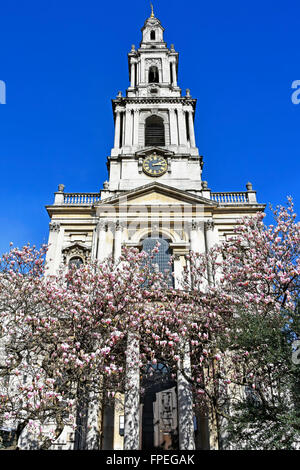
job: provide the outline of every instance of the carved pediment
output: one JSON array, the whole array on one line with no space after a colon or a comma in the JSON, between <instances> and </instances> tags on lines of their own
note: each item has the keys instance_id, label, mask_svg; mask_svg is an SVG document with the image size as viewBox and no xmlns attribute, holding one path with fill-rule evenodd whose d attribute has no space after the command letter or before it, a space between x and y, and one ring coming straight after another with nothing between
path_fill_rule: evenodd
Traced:
<instances>
[{"instance_id":1,"label":"carved pediment","mask_svg":"<svg viewBox=\"0 0 300 470\"><path fill-rule=\"evenodd\" d=\"M76 258L78 257L82 259L83 263L85 263L89 261L90 257L91 248L81 243L77 242L69 245L62 249L63 261L66 264L68 264L72 258Z\"/></svg>"},{"instance_id":2,"label":"carved pediment","mask_svg":"<svg viewBox=\"0 0 300 470\"><path fill-rule=\"evenodd\" d=\"M180 190L155 181L155 182L125 192L118 196L111 197L99 202L97 205L99 207L103 205L138 205L142 204L147 205L158 205L165 204L172 205L181 204L194 206L199 205L212 207L218 205L216 202L186 191Z\"/></svg>"},{"instance_id":3,"label":"carved pediment","mask_svg":"<svg viewBox=\"0 0 300 470\"><path fill-rule=\"evenodd\" d=\"M169 157L175 154L174 153L174 152L166 150L165 148L156 146L152 146L154 147L148 147L144 149L141 151L136 152L136 154L135 155L140 158L144 158L155 153L155 154L160 155L165 157Z\"/></svg>"}]
</instances>

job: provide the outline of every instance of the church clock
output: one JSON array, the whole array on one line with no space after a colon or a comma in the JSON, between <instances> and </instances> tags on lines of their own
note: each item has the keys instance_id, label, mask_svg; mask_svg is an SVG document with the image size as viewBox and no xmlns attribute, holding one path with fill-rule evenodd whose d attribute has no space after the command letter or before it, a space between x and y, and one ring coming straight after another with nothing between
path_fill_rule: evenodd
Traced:
<instances>
[{"instance_id":1,"label":"church clock","mask_svg":"<svg viewBox=\"0 0 300 470\"><path fill-rule=\"evenodd\" d=\"M146 157L143 163L143 170L147 175L152 176L154 177L163 175L167 170L167 162L165 158L161 156L154 154L151 155L147 157Z\"/></svg>"}]
</instances>

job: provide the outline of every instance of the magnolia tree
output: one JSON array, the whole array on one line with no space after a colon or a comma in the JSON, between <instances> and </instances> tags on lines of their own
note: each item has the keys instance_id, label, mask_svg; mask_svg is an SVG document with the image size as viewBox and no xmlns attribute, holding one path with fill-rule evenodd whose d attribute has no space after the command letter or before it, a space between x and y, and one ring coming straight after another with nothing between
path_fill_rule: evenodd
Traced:
<instances>
[{"instance_id":1,"label":"magnolia tree","mask_svg":"<svg viewBox=\"0 0 300 470\"><path fill-rule=\"evenodd\" d=\"M131 332L138 338L141 352L138 365L143 366L148 362L155 363L163 358L174 370L180 354L179 339L187 333L184 318L186 307L180 309L182 295L173 295L163 274L154 269L153 262L158 246L149 254L133 249L125 250L117 263L110 258L101 263L91 262L79 268L72 266L67 270L63 267L57 276L48 276L44 261L47 246L40 248L26 246L21 249L13 248L9 253L2 256L0 263L0 291L1 353L0 417L3 429L15 429L14 448L18 445L20 436L26 435L26 446L47 449L59 437L66 425L72 426L78 439L87 439L86 430L92 428L91 437L95 440L99 402L102 406L118 392L124 392L127 332ZM95 412L88 423L90 409L95 406Z\"/></svg>"},{"instance_id":2,"label":"magnolia tree","mask_svg":"<svg viewBox=\"0 0 300 470\"><path fill-rule=\"evenodd\" d=\"M205 255L191 253L189 257L189 270L185 276L185 286L191 293L193 300L191 309L193 321L189 326L188 335L192 346L193 379L198 385L197 395L199 405L215 414L220 446L234 445L239 448L293 448L299 445L300 432L299 385L299 362L293 360L293 345L300 337L298 308L300 263L299 258L300 224L295 221L296 216L291 198L287 207L279 207L274 211L275 225L266 226L263 222L264 214L245 219L237 226L231 239L215 247Z\"/></svg>"},{"instance_id":3,"label":"magnolia tree","mask_svg":"<svg viewBox=\"0 0 300 470\"><path fill-rule=\"evenodd\" d=\"M122 380L124 357L122 342L126 330L124 318L130 318L124 314L141 299L134 296L136 286L142 282L136 268L140 254L129 256L121 268L113 265L111 259L101 265L91 264L80 270L70 269L67 274L62 272L55 278L46 277L44 259L46 246L39 250L26 246L22 249L13 249L1 258L0 293L1 343L2 349L0 370L2 379L0 392L1 418L6 427L16 429L16 444L24 428L28 431L31 425L39 433L40 448L48 448L52 441L58 437L67 423L76 427L76 413L79 401L81 405L102 392L104 381L106 388L115 389L115 383ZM55 423L52 435L46 435L44 424ZM122 327L120 330L120 318L122 314Z\"/></svg>"},{"instance_id":4,"label":"magnolia tree","mask_svg":"<svg viewBox=\"0 0 300 470\"><path fill-rule=\"evenodd\" d=\"M275 225L264 226L262 213L238 224L232 239L217 246L205 255L191 252L187 258L186 269L180 290L170 287L170 275L158 272L154 265L159 243L150 254L134 249L124 249L120 260L107 259L101 263L94 261L78 268L63 269L55 276L48 277L44 261L47 246L38 250L34 247L14 248L0 260L0 319L1 351L0 416L2 426L16 430L14 445L33 428L35 437L32 447L48 449L67 426L72 426L79 441L82 433L84 440L95 439L100 402L102 408L116 393L125 391L128 333L138 341L140 354L134 357L141 371L148 365L166 364L171 377L175 378L179 368L193 392L195 414L209 415L216 428L221 447L226 437L238 447L285 448L295 444L299 430L299 416L296 393L300 366L292 363L292 343L299 334L296 305L299 293L299 229L291 202L289 207L275 210ZM191 361L191 370L181 367L188 349Z\"/></svg>"}]
</instances>

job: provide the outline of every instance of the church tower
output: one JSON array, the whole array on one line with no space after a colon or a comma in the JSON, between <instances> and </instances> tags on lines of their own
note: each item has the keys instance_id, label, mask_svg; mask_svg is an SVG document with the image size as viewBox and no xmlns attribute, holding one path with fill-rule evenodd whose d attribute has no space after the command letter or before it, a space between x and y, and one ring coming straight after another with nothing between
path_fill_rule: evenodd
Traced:
<instances>
[{"instance_id":1,"label":"church tower","mask_svg":"<svg viewBox=\"0 0 300 470\"><path fill-rule=\"evenodd\" d=\"M125 98L120 91L117 98L112 101L115 126L114 146L108 159L109 169L108 195L135 188L155 180L176 188L193 192L197 194L201 194L201 177L202 159L199 155L195 140L194 125L194 117L196 105L196 100L191 97L188 89L183 97L177 81L178 69L178 54L172 44L169 49L164 41L164 29L152 11L151 16L146 20L142 30L142 37L138 50L133 44L128 55L129 78L130 84L126 92Z\"/></svg>"},{"instance_id":2,"label":"church tower","mask_svg":"<svg viewBox=\"0 0 300 470\"><path fill-rule=\"evenodd\" d=\"M60 184L54 198L54 203L45 207L50 217L49 247L47 259L49 274L55 274L60 265L81 264L91 259L101 261L109 256L119 259L123 246L149 250L159 239L160 243L159 269L163 270L172 255L175 288L180 288L180 277L186 262L185 256L190 250L203 253L232 234L236 224L243 216L252 216L266 207L258 203L251 183L246 183L246 191L231 191L213 192L202 178L203 160L196 145L194 126L196 99L192 98L188 89L183 95L178 83L178 53L172 44L169 48L164 41L164 29L152 10L151 14L144 24L139 48L132 46L128 54L129 84L124 97L120 91L112 103L115 130L113 146L107 160L108 178L100 192L76 193L65 192L65 186ZM179 372L176 382L169 385L169 389L158 392L154 414L156 421L143 414L146 406L141 403L139 384L140 370L130 370L130 379L133 385L130 400L125 396L124 406L105 410L100 426L104 435L102 449L140 449L160 446L161 432L174 447L173 436L177 435L179 449L217 448L216 440L199 431L202 425L194 426L193 405L189 385ZM160 418L166 403L163 392L168 392L168 400L173 400L172 425ZM57 442L65 448L74 448L74 442ZM190 365L188 354L184 366L187 371ZM94 444L85 444L86 448L96 448ZM136 405L127 407L127 401Z\"/></svg>"}]
</instances>

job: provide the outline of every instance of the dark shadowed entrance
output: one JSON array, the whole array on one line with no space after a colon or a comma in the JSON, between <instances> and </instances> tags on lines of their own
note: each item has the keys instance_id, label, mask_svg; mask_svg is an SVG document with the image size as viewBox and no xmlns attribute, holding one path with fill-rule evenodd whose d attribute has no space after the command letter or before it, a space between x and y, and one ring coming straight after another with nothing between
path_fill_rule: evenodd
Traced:
<instances>
[{"instance_id":1,"label":"dark shadowed entrance","mask_svg":"<svg viewBox=\"0 0 300 470\"><path fill-rule=\"evenodd\" d=\"M142 426L141 435L142 449L149 450L153 449L178 450L178 427L177 404L177 383L171 378L168 367L161 363L159 364L150 364L145 368L141 384L142 388L141 403L141 410Z\"/></svg>"}]
</instances>

